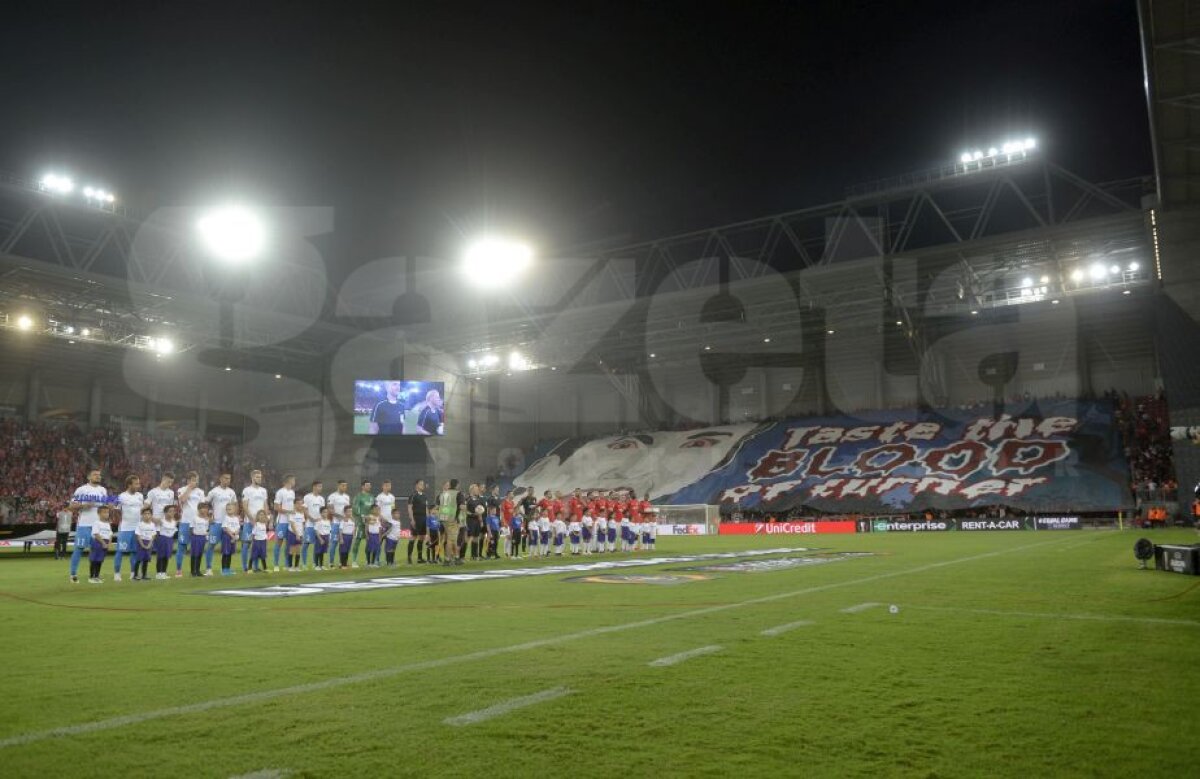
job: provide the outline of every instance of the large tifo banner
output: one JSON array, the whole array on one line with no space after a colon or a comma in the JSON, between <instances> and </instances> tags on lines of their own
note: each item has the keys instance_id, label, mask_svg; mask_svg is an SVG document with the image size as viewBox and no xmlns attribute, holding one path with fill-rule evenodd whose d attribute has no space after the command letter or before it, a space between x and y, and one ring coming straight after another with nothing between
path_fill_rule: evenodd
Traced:
<instances>
[{"instance_id":1,"label":"large tifo banner","mask_svg":"<svg viewBox=\"0 0 1200 779\"><path fill-rule=\"evenodd\" d=\"M1078 530L1082 528L1081 516L1031 516L1020 517L910 519L906 517L876 518L861 518L854 520L830 520L775 522L727 522L719 525L718 532L722 535L799 535L841 533L890 533L972 531L1065 530Z\"/></svg>"},{"instance_id":2,"label":"large tifo banner","mask_svg":"<svg viewBox=\"0 0 1200 779\"><path fill-rule=\"evenodd\" d=\"M961 414L956 419L934 412L875 412L856 417L807 418L773 423L747 435L731 447L717 466L660 502L671 504L721 504L722 513L741 510L785 511L801 507L839 514L909 513L929 509L957 509L999 504L1029 512L1064 513L1119 510L1131 507L1128 470L1108 403L1063 401L1032 403L1021 416L993 418Z\"/></svg>"}]
</instances>

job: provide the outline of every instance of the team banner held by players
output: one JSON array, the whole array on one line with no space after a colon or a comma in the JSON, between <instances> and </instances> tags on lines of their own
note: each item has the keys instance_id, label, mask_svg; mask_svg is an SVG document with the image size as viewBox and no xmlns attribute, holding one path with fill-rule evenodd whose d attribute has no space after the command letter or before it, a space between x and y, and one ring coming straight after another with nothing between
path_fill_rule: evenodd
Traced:
<instances>
[{"instance_id":1,"label":"team banner held by players","mask_svg":"<svg viewBox=\"0 0 1200 779\"><path fill-rule=\"evenodd\" d=\"M803 507L832 513L853 514L908 513L930 509L961 509L998 503L1028 512L1057 513L1116 510L1131 506L1127 467L1109 406L1100 402L1034 402L1019 416L949 418L936 412L871 412L858 417L807 418L773 423L742 438L710 472L663 501L670 504L719 503L724 513L739 510L783 511ZM1012 520L981 520L984 526L957 529L1011 529Z\"/></svg>"}]
</instances>

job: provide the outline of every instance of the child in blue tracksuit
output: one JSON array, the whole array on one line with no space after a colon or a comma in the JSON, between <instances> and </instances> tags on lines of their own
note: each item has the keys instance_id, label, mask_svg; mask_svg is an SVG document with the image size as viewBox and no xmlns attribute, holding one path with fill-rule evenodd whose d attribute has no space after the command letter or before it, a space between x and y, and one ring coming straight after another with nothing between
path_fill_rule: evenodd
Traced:
<instances>
[{"instance_id":1,"label":"child in blue tracksuit","mask_svg":"<svg viewBox=\"0 0 1200 779\"><path fill-rule=\"evenodd\" d=\"M440 519L436 513L430 513L427 518L427 539L426 558L431 565L437 560L439 555L442 530Z\"/></svg>"},{"instance_id":2,"label":"child in blue tracksuit","mask_svg":"<svg viewBox=\"0 0 1200 779\"><path fill-rule=\"evenodd\" d=\"M523 537L523 517L521 513L517 512L512 517L510 521L510 541L509 558L520 558L521 541Z\"/></svg>"},{"instance_id":3,"label":"child in blue tracksuit","mask_svg":"<svg viewBox=\"0 0 1200 779\"><path fill-rule=\"evenodd\" d=\"M498 542L500 534L500 523L496 505L492 504L488 506L488 511L485 521L485 526L487 537L487 545L484 557L499 559L498 548Z\"/></svg>"}]
</instances>

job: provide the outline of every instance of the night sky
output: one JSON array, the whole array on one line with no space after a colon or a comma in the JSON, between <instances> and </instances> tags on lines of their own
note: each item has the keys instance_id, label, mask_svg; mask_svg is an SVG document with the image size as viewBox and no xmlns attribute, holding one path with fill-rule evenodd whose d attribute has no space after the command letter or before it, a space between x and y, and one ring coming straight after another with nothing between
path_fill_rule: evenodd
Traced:
<instances>
[{"instance_id":1,"label":"night sky","mask_svg":"<svg viewBox=\"0 0 1200 779\"><path fill-rule=\"evenodd\" d=\"M838 200L846 186L956 159L962 149L1033 134L1056 162L1095 181L1152 173L1134 0L1121 0L968 2L488 3L243 3L33 4L7 9L0 63L5 100L0 130L0 170L31 178L54 166L113 189L136 208L205 202L228 193L261 204L335 205L338 213L337 252L347 265L388 254L450 255L463 236L487 226L531 237L543 251L622 243Z\"/></svg>"}]
</instances>

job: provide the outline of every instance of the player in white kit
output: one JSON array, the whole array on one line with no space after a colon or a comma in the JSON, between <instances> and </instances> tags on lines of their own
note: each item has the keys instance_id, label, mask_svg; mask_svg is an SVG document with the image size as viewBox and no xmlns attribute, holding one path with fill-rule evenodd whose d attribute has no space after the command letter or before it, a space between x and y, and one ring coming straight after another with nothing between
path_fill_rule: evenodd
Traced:
<instances>
[{"instance_id":1,"label":"player in white kit","mask_svg":"<svg viewBox=\"0 0 1200 779\"><path fill-rule=\"evenodd\" d=\"M132 557L135 551L136 533L141 517L141 511L145 503L140 487L140 478L135 475L129 475L125 481L126 489L115 497L120 510L115 559L113 581L122 581L121 573L123 558L127 556Z\"/></svg>"},{"instance_id":2,"label":"player in white kit","mask_svg":"<svg viewBox=\"0 0 1200 779\"><path fill-rule=\"evenodd\" d=\"M250 569L249 560L255 538L254 526L259 513L267 508L268 491L262 484L262 472L256 469L251 472L251 483L243 488L241 495L242 518L243 518L241 535L242 545L241 551L243 572Z\"/></svg>"},{"instance_id":3,"label":"player in white kit","mask_svg":"<svg viewBox=\"0 0 1200 779\"><path fill-rule=\"evenodd\" d=\"M282 549L289 546L290 526L291 518L295 504L295 476L287 473L284 477L283 486L278 489L274 497L273 507L276 517L275 527L274 572L279 572L280 554ZM290 570L290 551L288 566Z\"/></svg>"},{"instance_id":4,"label":"player in white kit","mask_svg":"<svg viewBox=\"0 0 1200 779\"><path fill-rule=\"evenodd\" d=\"M318 480L313 482L310 493L306 494L303 499L304 512L305 516L304 534L301 553L303 570L308 568L308 556L309 548L316 542L315 523L320 519L321 511L325 506L325 499L322 494L323 484Z\"/></svg>"},{"instance_id":5,"label":"player in white kit","mask_svg":"<svg viewBox=\"0 0 1200 779\"><path fill-rule=\"evenodd\" d=\"M78 583L77 572L81 556L91 551L92 529L98 518L98 507L108 502L107 490L101 484L101 473L98 468L88 471L87 482L76 489L72 496L68 509L78 512L74 546L69 568L71 583Z\"/></svg>"},{"instance_id":6,"label":"player in white kit","mask_svg":"<svg viewBox=\"0 0 1200 779\"><path fill-rule=\"evenodd\" d=\"M222 473L219 477L218 485L212 488L209 492L206 499L210 505L211 513L208 541L205 551L206 569L205 576L213 576L212 564L214 553L222 547L224 535L224 523L227 515L226 508L230 503L236 503L237 499L236 492L230 487L231 479L231 473Z\"/></svg>"},{"instance_id":7,"label":"player in white kit","mask_svg":"<svg viewBox=\"0 0 1200 779\"><path fill-rule=\"evenodd\" d=\"M176 558L176 577L182 577L182 564L185 553L190 554L192 527L198 513L198 507L205 495L199 486L199 477L197 471L188 471L185 477L187 482L177 491L177 502L180 507L180 517L178 539L178 548Z\"/></svg>"},{"instance_id":8,"label":"player in white kit","mask_svg":"<svg viewBox=\"0 0 1200 779\"><path fill-rule=\"evenodd\" d=\"M159 486L152 488L146 493L145 500L151 511L153 519L157 522L161 522L164 517L166 507L176 504L176 495L173 489L174 476L170 473L164 473L161 478Z\"/></svg>"},{"instance_id":9,"label":"player in white kit","mask_svg":"<svg viewBox=\"0 0 1200 779\"><path fill-rule=\"evenodd\" d=\"M338 479L335 491L328 496L326 500L331 522L331 535L328 556L329 567L333 568L337 564L339 547L342 535L342 522L344 518L349 521L347 511L352 499L347 490L348 482L343 479Z\"/></svg>"}]
</instances>

